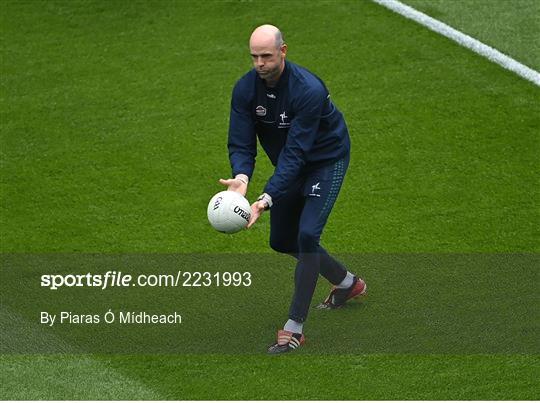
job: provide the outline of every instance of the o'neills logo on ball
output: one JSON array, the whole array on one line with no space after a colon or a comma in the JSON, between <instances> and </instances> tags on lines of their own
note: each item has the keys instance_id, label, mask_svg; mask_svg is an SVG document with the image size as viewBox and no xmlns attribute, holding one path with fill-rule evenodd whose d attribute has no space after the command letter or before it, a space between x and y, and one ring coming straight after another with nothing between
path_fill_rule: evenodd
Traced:
<instances>
[{"instance_id":1,"label":"o'neills logo on ball","mask_svg":"<svg viewBox=\"0 0 540 403\"><path fill-rule=\"evenodd\" d=\"M247 221L249 221L250 217L250 213L245 211L240 207L235 205L234 212Z\"/></svg>"},{"instance_id":2,"label":"o'neills logo on ball","mask_svg":"<svg viewBox=\"0 0 540 403\"><path fill-rule=\"evenodd\" d=\"M221 197L218 197L215 201L214 205L213 210L216 210L219 206L223 197L219 196Z\"/></svg>"}]
</instances>

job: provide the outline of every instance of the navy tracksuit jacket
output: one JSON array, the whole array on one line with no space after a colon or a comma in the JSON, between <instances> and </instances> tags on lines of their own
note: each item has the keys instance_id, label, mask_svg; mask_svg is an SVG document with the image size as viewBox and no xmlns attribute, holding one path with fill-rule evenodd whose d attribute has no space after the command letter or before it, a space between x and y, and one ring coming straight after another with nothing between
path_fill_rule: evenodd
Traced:
<instances>
[{"instance_id":1,"label":"navy tracksuit jacket","mask_svg":"<svg viewBox=\"0 0 540 403\"><path fill-rule=\"evenodd\" d=\"M244 174L251 178L254 170L257 147L257 139L275 167L274 173L263 190L272 197L270 243L273 249L294 255L298 260L295 275L295 291L289 314L291 319L301 322L306 318L319 273L335 284L341 283L346 274L346 269L320 246L319 241L326 221L339 192L349 161L350 143L348 130L342 114L331 101L329 93L323 81L306 69L286 60L284 70L276 86L269 89L253 68L236 83L232 95L228 147L233 176Z\"/></svg>"}]
</instances>

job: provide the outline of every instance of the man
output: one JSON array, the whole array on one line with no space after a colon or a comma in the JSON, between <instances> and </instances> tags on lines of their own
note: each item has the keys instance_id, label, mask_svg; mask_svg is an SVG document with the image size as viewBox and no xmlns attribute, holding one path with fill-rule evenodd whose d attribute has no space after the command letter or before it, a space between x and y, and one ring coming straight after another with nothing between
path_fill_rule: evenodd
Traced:
<instances>
[{"instance_id":1,"label":"man","mask_svg":"<svg viewBox=\"0 0 540 403\"><path fill-rule=\"evenodd\" d=\"M276 251L289 254L297 258L294 293L289 313L289 319L278 333L277 340L267 351L272 354L288 352L297 348L304 343L303 324L306 319L319 273L334 285L328 297L319 307L329 309L341 307L347 300L365 294L366 282L346 270L343 265L328 254L319 244L320 237L340 189L349 162L350 146L349 134L341 112L334 106L323 81L307 70L286 60L287 47L278 28L271 25L262 25L252 33L249 45L254 67L236 83L232 95L228 147L234 179L219 180L231 190L246 194L248 184L254 170L257 139L275 167L274 174L268 181L262 194L251 207L252 213L248 228L252 226L265 210L270 210L270 246Z\"/></svg>"}]
</instances>

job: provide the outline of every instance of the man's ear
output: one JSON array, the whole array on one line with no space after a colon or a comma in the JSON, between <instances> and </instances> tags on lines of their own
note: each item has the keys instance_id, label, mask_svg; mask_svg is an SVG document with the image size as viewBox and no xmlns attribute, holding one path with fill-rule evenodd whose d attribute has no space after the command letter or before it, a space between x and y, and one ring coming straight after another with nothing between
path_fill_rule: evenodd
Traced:
<instances>
[{"instance_id":1,"label":"man's ear","mask_svg":"<svg viewBox=\"0 0 540 403\"><path fill-rule=\"evenodd\" d=\"M280 51L283 57L285 57L287 52L287 45L285 44L283 44L280 49Z\"/></svg>"}]
</instances>

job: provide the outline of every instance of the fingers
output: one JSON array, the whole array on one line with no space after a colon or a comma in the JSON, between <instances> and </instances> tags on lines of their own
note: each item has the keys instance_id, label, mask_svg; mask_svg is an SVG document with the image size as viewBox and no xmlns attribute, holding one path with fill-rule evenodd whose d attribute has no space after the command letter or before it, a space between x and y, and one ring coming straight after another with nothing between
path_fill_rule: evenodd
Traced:
<instances>
[{"instance_id":1,"label":"fingers","mask_svg":"<svg viewBox=\"0 0 540 403\"><path fill-rule=\"evenodd\" d=\"M248 229L252 227L258 219L263 211L264 211L264 203L260 201L256 201L258 202L253 203L251 207L251 214L250 219L247 225Z\"/></svg>"},{"instance_id":2,"label":"fingers","mask_svg":"<svg viewBox=\"0 0 540 403\"><path fill-rule=\"evenodd\" d=\"M249 221L247 225L247 229L251 228L252 225L256 222L260 215L260 213L258 209L257 208L257 202L256 202L252 204L251 209L251 213Z\"/></svg>"},{"instance_id":3,"label":"fingers","mask_svg":"<svg viewBox=\"0 0 540 403\"><path fill-rule=\"evenodd\" d=\"M223 185L228 187L228 189L226 190L235 191L245 196L247 192L247 185L243 182L237 179L219 179L219 183Z\"/></svg>"},{"instance_id":4,"label":"fingers","mask_svg":"<svg viewBox=\"0 0 540 403\"><path fill-rule=\"evenodd\" d=\"M246 228L249 229L253 226L258 219L259 218L259 214L252 213L249 221Z\"/></svg>"},{"instance_id":5,"label":"fingers","mask_svg":"<svg viewBox=\"0 0 540 403\"><path fill-rule=\"evenodd\" d=\"M234 181L233 179L219 179L219 183L226 186L230 186Z\"/></svg>"}]
</instances>

